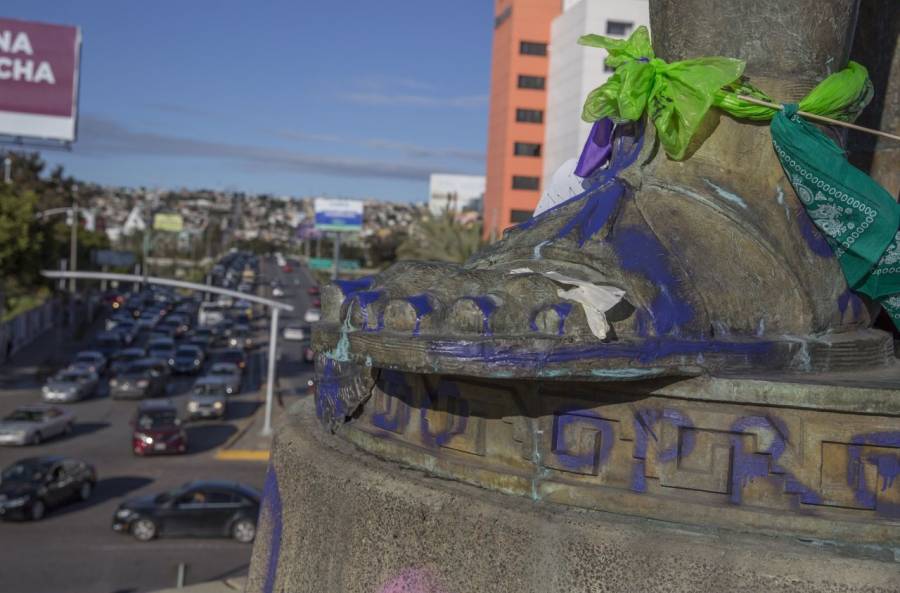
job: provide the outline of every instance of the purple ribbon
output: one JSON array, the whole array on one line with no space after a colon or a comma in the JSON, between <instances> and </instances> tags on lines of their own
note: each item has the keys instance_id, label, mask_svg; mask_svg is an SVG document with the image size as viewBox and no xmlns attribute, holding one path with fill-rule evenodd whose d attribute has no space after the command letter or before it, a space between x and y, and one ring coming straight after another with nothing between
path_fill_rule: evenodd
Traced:
<instances>
[{"instance_id":1,"label":"purple ribbon","mask_svg":"<svg viewBox=\"0 0 900 593\"><path fill-rule=\"evenodd\" d=\"M583 149L574 172L576 176L583 178L591 177L594 173L608 162L611 156L614 125L609 117L595 121Z\"/></svg>"}]
</instances>

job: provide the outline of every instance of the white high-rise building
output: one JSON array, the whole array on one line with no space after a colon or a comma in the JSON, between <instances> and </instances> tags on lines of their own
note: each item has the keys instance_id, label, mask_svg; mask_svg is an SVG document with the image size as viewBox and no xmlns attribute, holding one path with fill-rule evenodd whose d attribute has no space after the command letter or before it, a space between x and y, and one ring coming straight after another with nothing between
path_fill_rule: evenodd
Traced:
<instances>
[{"instance_id":1,"label":"white high-rise building","mask_svg":"<svg viewBox=\"0 0 900 593\"><path fill-rule=\"evenodd\" d=\"M577 45L579 36L593 34L626 38L640 25L649 26L649 11L648 0L564 0L562 13L553 20L551 27L548 86L543 163L544 187L548 186L553 174L566 160L579 157L592 125L581 121L582 106L588 93L603 83L610 75L603 64L607 54L605 50Z\"/></svg>"},{"instance_id":2,"label":"white high-rise building","mask_svg":"<svg viewBox=\"0 0 900 593\"><path fill-rule=\"evenodd\" d=\"M429 188L429 210L434 215L440 215L445 211L460 212L464 210L474 210L481 212L486 180L484 176L448 174L431 174Z\"/></svg>"}]
</instances>

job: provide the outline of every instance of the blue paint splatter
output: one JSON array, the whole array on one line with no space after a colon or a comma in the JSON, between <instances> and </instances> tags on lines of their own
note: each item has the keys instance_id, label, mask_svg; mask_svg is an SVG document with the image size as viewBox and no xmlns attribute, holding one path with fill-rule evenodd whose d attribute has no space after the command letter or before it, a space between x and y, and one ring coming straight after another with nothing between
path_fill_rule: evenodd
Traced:
<instances>
[{"instance_id":1,"label":"blue paint splatter","mask_svg":"<svg viewBox=\"0 0 900 593\"><path fill-rule=\"evenodd\" d=\"M405 299L414 309L416 313L416 319L412 334L417 337L420 332L420 323L423 317L428 314L433 310L429 295L425 293L408 297Z\"/></svg>"},{"instance_id":2,"label":"blue paint splatter","mask_svg":"<svg viewBox=\"0 0 900 593\"><path fill-rule=\"evenodd\" d=\"M429 346L429 351L436 354L494 364L518 365L539 368L543 365L565 363L578 360L624 358L642 363L650 363L674 355L723 354L769 357L777 343L768 341L746 342L702 341L673 338L648 338L639 342L615 342L586 346L559 348L547 351L530 351L511 348L497 347L489 343L446 341L434 341Z\"/></svg>"},{"instance_id":3,"label":"blue paint splatter","mask_svg":"<svg viewBox=\"0 0 900 593\"><path fill-rule=\"evenodd\" d=\"M564 328L565 322L572 309L573 305L572 303L556 303L538 309L532 316L530 322L530 327L532 331L538 332L537 318L540 313L549 309L553 310L557 313L558 319L557 335L562 336L564 333Z\"/></svg>"},{"instance_id":4,"label":"blue paint splatter","mask_svg":"<svg viewBox=\"0 0 900 593\"><path fill-rule=\"evenodd\" d=\"M420 413L420 431L423 443L431 447L442 446L448 443L452 438L465 432L470 414L468 400L461 398L457 383L442 379L433 393L426 389L424 400ZM450 425L440 430L433 430L428 419L428 413L429 409L438 410L441 402L445 403L448 413L443 416L450 420Z\"/></svg>"},{"instance_id":5,"label":"blue paint splatter","mask_svg":"<svg viewBox=\"0 0 900 593\"><path fill-rule=\"evenodd\" d=\"M283 522L282 515L282 503L276 471L270 463L267 471L264 486L261 506L267 513L271 528L269 537L268 554L263 593L273 593L280 555L280 548L282 537Z\"/></svg>"},{"instance_id":6,"label":"blue paint splatter","mask_svg":"<svg viewBox=\"0 0 900 593\"><path fill-rule=\"evenodd\" d=\"M658 423L665 421L679 428L693 428L693 422L686 416L677 410L665 408L664 409L646 408L636 412L634 416L635 440L633 456L631 490L638 492L646 492L646 461L649 438L658 444L659 440L653 427ZM659 462L664 463L690 455L695 445L695 434L689 430L679 434L679 438L673 446L657 452L657 458Z\"/></svg>"},{"instance_id":7,"label":"blue paint splatter","mask_svg":"<svg viewBox=\"0 0 900 593\"><path fill-rule=\"evenodd\" d=\"M374 283L374 277L369 276L357 279L347 280L335 280L334 284L338 286L345 296L345 299L356 292L367 289Z\"/></svg>"},{"instance_id":8,"label":"blue paint splatter","mask_svg":"<svg viewBox=\"0 0 900 593\"><path fill-rule=\"evenodd\" d=\"M593 474L607 461L615 441L615 437L612 423L590 410L577 409L579 410L558 411L554 413L554 418L552 440L552 452L563 467L576 471L582 471L588 467ZM595 429L600 437L599 445L581 453L571 452L568 448L566 440L566 433L568 426L573 425L587 425Z\"/></svg>"},{"instance_id":9,"label":"blue paint splatter","mask_svg":"<svg viewBox=\"0 0 900 593\"><path fill-rule=\"evenodd\" d=\"M326 358L323 367L323 371L317 382L316 389L316 416L327 427L332 427L333 423L346 417L347 413L346 405L340 396L340 380L336 371L335 363L331 358Z\"/></svg>"},{"instance_id":10,"label":"blue paint splatter","mask_svg":"<svg viewBox=\"0 0 900 593\"><path fill-rule=\"evenodd\" d=\"M848 448L848 456L847 479L848 485L853 489L856 502L865 508L874 510L880 515L892 518L900 518L900 504L884 501L879 501L875 490L870 490L866 480L862 457L862 448L867 445L896 448L900 448L900 431L887 431L855 435L851 440L851 444ZM895 454L885 453L867 456L866 461L876 466L883 481L881 492L892 486L900 470L900 449Z\"/></svg>"},{"instance_id":11,"label":"blue paint splatter","mask_svg":"<svg viewBox=\"0 0 900 593\"><path fill-rule=\"evenodd\" d=\"M807 487L791 473L776 463L785 450L789 437L787 426L777 418L762 416L749 416L738 419L731 427L732 463L730 502L741 505L743 488L755 478L770 479L781 485L784 493L798 496L800 504L821 504L822 500L819 494ZM768 449L762 453L744 450L743 435L755 427L768 431L772 436L772 441Z\"/></svg>"},{"instance_id":12,"label":"blue paint splatter","mask_svg":"<svg viewBox=\"0 0 900 593\"><path fill-rule=\"evenodd\" d=\"M820 257L829 258L833 258L834 254L832 249L824 235L816 227L805 210L796 212L796 217L801 235L812 252Z\"/></svg>"},{"instance_id":13,"label":"blue paint splatter","mask_svg":"<svg viewBox=\"0 0 900 593\"><path fill-rule=\"evenodd\" d=\"M694 311L690 304L680 297L679 280L671 269L670 254L652 233L635 227L618 228L611 243L619 257L620 263L624 270L641 275L658 287L658 293L647 309L657 335L675 334L679 335L681 326L690 322L694 316Z\"/></svg>"},{"instance_id":14,"label":"blue paint splatter","mask_svg":"<svg viewBox=\"0 0 900 593\"><path fill-rule=\"evenodd\" d=\"M376 328L369 328L369 318L368 309L369 305L377 301L382 296L383 292L379 290L373 291L359 291L353 294L352 298L359 304L363 319L363 331L380 331L383 327L383 315L378 315L376 319Z\"/></svg>"},{"instance_id":15,"label":"blue paint splatter","mask_svg":"<svg viewBox=\"0 0 900 593\"><path fill-rule=\"evenodd\" d=\"M372 421L374 425L385 430L396 432L400 432L407 426L410 416L410 410L408 405L412 397L412 388L407 384L404 373L384 368L381 372L381 389L388 397L383 399L387 400L388 409L373 414Z\"/></svg>"},{"instance_id":16,"label":"blue paint splatter","mask_svg":"<svg viewBox=\"0 0 900 593\"><path fill-rule=\"evenodd\" d=\"M497 308L497 304L494 299L494 298L488 295L463 297L463 300L470 300L478 307L482 315L482 334L486 336L491 336L492 332L490 326L490 317Z\"/></svg>"},{"instance_id":17,"label":"blue paint splatter","mask_svg":"<svg viewBox=\"0 0 900 593\"><path fill-rule=\"evenodd\" d=\"M592 238L598 231L604 227L611 217L617 211L621 199L625 194L625 185L614 179L609 185L594 190L584 201L581 210L570 218L557 234L556 238L561 239L576 230L578 231L578 246L582 247L586 241Z\"/></svg>"}]
</instances>

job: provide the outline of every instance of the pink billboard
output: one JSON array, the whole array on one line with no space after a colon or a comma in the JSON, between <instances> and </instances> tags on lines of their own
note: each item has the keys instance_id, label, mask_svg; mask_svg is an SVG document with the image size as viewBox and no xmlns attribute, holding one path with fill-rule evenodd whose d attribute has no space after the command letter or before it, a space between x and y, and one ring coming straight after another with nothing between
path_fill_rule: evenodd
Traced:
<instances>
[{"instance_id":1,"label":"pink billboard","mask_svg":"<svg viewBox=\"0 0 900 593\"><path fill-rule=\"evenodd\" d=\"M76 27L0 18L0 136L47 139L70 142L75 140L77 115L78 83L81 39L80 30Z\"/></svg>"}]
</instances>

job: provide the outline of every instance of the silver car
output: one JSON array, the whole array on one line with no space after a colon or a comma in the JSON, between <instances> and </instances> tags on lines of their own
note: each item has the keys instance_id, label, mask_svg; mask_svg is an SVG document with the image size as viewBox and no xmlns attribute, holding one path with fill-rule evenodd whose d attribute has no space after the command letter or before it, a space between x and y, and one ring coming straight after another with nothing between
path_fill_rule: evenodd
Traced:
<instances>
[{"instance_id":1,"label":"silver car","mask_svg":"<svg viewBox=\"0 0 900 593\"><path fill-rule=\"evenodd\" d=\"M194 386L187 404L187 411L191 420L202 418L224 418L227 410L227 405L226 396L228 395L227 388L224 384L217 382L211 382L200 380Z\"/></svg>"},{"instance_id":2,"label":"silver car","mask_svg":"<svg viewBox=\"0 0 900 593\"><path fill-rule=\"evenodd\" d=\"M240 393L242 372L240 368L234 363L215 363L204 377L197 381L197 385L213 385L217 384L222 385L225 391L229 395Z\"/></svg>"},{"instance_id":3,"label":"silver car","mask_svg":"<svg viewBox=\"0 0 900 593\"><path fill-rule=\"evenodd\" d=\"M75 415L68 411L58 407L44 404L35 404L17 407L14 412L0 420L0 445L14 445L39 444L43 441L52 437L71 432L75 421Z\"/></svg>"},{"instance_id":4,"label":"silver car","mask_svg":"<svg viewBox=\"0 0 900 593\"><path fill-rule=\"evenodd\" d=\"M97 374L85 368L70 368L59 372L48 380L42 389L43 400L50 402L71 402L89 398L94 394L99 382Z\"/></svg>"}]
</instances>

